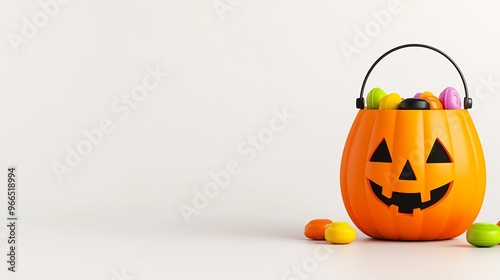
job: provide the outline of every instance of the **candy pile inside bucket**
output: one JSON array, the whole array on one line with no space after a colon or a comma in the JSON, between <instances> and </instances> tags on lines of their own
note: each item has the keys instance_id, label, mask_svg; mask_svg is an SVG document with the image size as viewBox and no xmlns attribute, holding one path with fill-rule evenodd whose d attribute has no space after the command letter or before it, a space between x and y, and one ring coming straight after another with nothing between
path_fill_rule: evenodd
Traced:
<instances>
[{"instance_id":1,"label":"candy pile inside bucket","mask_svg":"<svg viewBox=\"0 0 500 280\"><path fill-rule=\"evenodd\" d=\"M369 92L367 96L367 109L392 110L398 110L396 109L405 110L440 110L447 109L445 110L460 109L461 107L461 101L460 96L456 90L452 87L445 88L437 98L432 92L428 91L418 93L412 98L402 98L398 93L392 93L388 94L380 88L376 87Z\"/></svg>"}]
</instances>

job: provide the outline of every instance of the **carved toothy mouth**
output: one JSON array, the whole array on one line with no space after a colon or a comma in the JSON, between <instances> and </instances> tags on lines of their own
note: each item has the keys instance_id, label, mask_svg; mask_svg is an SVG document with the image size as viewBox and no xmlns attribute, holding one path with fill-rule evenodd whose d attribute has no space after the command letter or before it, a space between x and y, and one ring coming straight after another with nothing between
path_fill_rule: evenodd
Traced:
<instances>
[{"instance_id":1,"label":"carved toothy mouth","mask_svg":"<svg viewBox=\"0 0 500 280\"><path fill-rule=\"evenodd\" d=\"M406 214L412 214L414 209L418 208L422 210L427 208L439 202L447 193L449 189L452 182L450 182L442 186L430 191L431 197L430 201L422 202L420 193L412 193L392 192L392 196L390 199L382 194L383 187L377 184L371 180L369 180L371 187L373 192L381 202L388 206L395 205L398 207L398 212Z\"/></svg>"}]
</instances>

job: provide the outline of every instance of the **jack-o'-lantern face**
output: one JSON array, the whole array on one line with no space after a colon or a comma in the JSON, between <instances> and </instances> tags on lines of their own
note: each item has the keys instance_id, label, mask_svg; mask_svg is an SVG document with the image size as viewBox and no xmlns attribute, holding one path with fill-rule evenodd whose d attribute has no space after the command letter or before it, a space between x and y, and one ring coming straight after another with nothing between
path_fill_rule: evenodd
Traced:
<instances>
[{"instance_id":1,"label":"jack-o'-lantern face","mask_svg":"<svg viewBox=\"0 0 500 280\"><path fill-rule=\"evenodd\" d=\"M343 201L349 215L358 228L366 234L375 238L403 240L434 240L452 238L461 234L472 224L480 210L484 196L486 180L484 157L478 136L467 110L360 110L353 124L344 148L341 166L341 188Z\"/></svg>"},{"instance_id":2,"label":"jack-o'-lantern face","mask_svg":"<svg viewBox=\"0 0 500 280\"><path fill-rule=\"evenodd\" d=\"M452 180L440 186L424 186L423 189L430 192L430 199L422 202L422 196L420 192L404 192L392 191L392 196L388 197L383 194L383 186L380 185L368 178L370 186L373 192L382 203L389 207L392 205L398 206L398 213L412 214L414 209L419 209L423 210L432 206L441 201L445 196L450 188ZM452 164L452 160L440 141L436 139L427 157L426 164ZM379 169L384 169L383 165L387 165L392 163L392 158L386 141L384 138L377 147L370 158L369 162L380 164ZM409 160L406 161L400 173L399 171L398 181L410 181L414 182L418 180L416 175Z\"/></svg>"}]
</instances>

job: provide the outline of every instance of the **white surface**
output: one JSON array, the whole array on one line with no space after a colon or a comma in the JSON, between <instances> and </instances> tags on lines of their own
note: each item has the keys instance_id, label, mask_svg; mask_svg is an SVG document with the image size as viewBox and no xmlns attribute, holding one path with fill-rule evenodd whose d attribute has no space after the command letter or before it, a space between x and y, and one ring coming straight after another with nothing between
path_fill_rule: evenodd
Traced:
<instances>
[{"instance_id":1,"label":"white surface","mask_svg":"<svg viewBox=\"0 0 500 280\"><path fill-rule=\"evenodd\" d=\"M217 1L69 1L16 52L9 40L10 33L22 34L23 17L30 19L42 10L37 1L1 1L0 9L0 92L0 166L16 165L19 170L19 273L12 275L0 264L1 279L120 279L116 274L124 270L135 279L283 279L285 271L313 256L318 244L303 239L302 228L310 219L328 217L337 220L349 220L341 201L338 183L340 159L344 142L356 112L354 104L366 70L380 54L399 44L413 42L426 43L442 49L455 59L465 73L475 105L471 113L483 144L488 172L487 194L478 221L497 222L500 217L498 162L498 123L500 39L497 35L500 25L498 1L464 1L446 2L401 0L397 14L348 60L341 50L342 43L353 44L356 28L364 29L378 12L387 9L389 1L229 1L233 7L220 18L213 5ZM412 279L495 279L499 248L474 249L461 237L453 241L420 243L378 242L359 234L358 241L348 246L334 246L328 258L307 279L402 279L401 274ZM425 50L405 50L387 58L373 74L366 88L378 86L408 97L421 90L439 92L448 85L461 90L459 77L445 59ZM224 170L228 162L239 164L239 174L232 176L229 185L208 201L209 205L185 222L179 211L179 205L192 203L194 189L202 190L212 180L209 173ZM115 128L59 181L53 169L54 162L65 163L68 145L72 150L85 139L81 130L94 131L104 119ZM149 75L148 67L170 73L127 115L113 106L123 106L121 95L127 95ZM266 132L279 110L295 116L252 158L248 138ZM4 256L6 227L0 226L0 252ZM0 206L5 216L6 191L0 191ZM7 171L0 171L3 183ZM488 88L483 81L493 80Z\"/></svg>"},{"instance_id":2,"label":"white surface","mask_svg":"<svg viewBox=\"0 0 500 280\"><path fill-rule=\"evenodd\" d=\"M271 223L259 220L243 222L226 221L195 227L193 232L173 233L166 227L142 224L142 230L124 229L110 231L100 226L101 231L77 228L54 230L47 230L43 228L29 228L23 229L38 233L38 242L23 241L24 252L30 252L22 257L22 279L50 279L113 279L113 272L123 272L134 279L291 279L386 279L497 279L496 270L500 248L476 248L471 246L462 238L447 241L425 242L401 242L379 241L362 236L349 245L333 245L320 241L310 241L295 233L301 230L300 226L295 228L287 223Z\"/></svg>"}]
</instances>

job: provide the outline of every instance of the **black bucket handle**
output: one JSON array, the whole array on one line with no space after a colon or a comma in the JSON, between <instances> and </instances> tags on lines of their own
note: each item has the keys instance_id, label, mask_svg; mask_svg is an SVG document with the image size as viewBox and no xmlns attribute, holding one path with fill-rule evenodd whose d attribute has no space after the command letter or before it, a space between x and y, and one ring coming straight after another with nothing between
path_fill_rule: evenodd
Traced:
<instances>
[{"instance_id":1,"label":"black bucket handle","mask_svg":"<svg viewBox=\"0 0 500 280\"><path fill-rule=\"evenodd\" d=\"M458 66L447 54L440 50L434 47L428 45L422 44L413 43L411 44L406 44L398 46L388 51L378 58L374 63L369 69L363 81L361 89L359 98L356 99L356 107L359 109L364 109L365 105L363 94L367 80L370 75L372 71L379 62L388 55L393 52L404 48L413 47L419 47L429 49L434 51L444 56L448 61L452 63L455 68L458 72L462 80L465 91L464 104L464 109L468 109L472 108L472 99L469 97L467 84L463 74Z\"/></svg>"}]
</instances>

